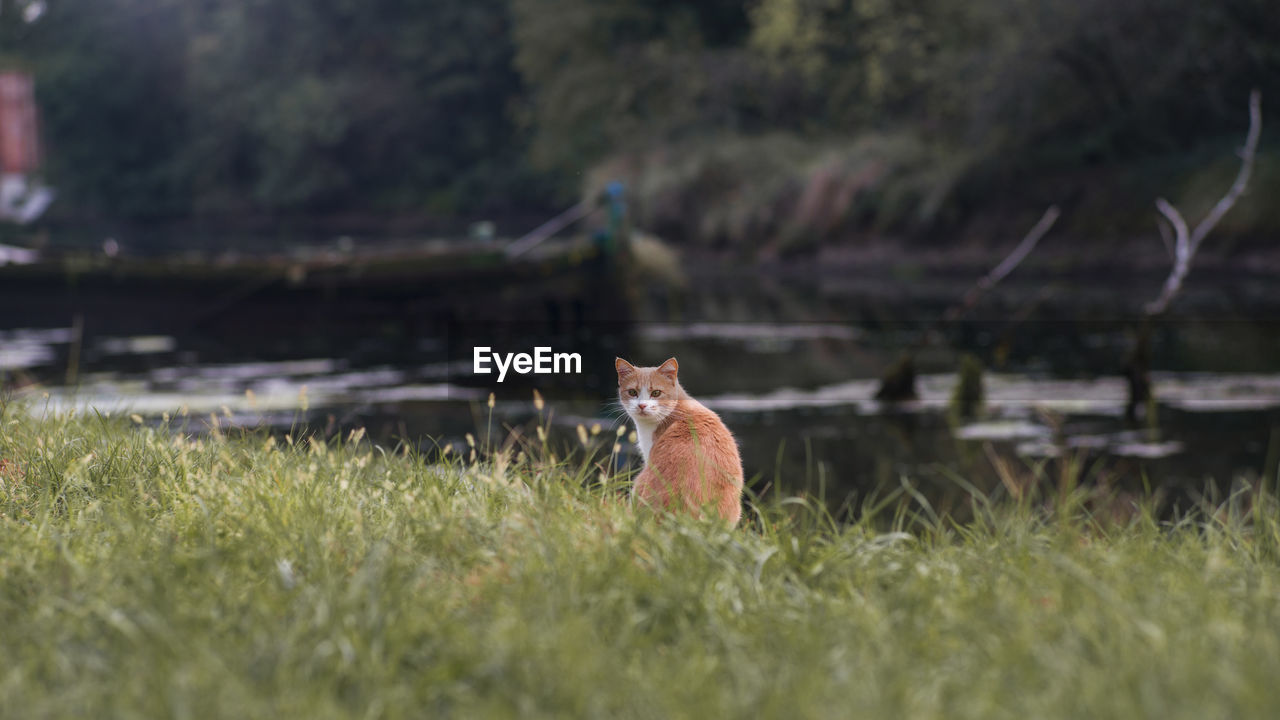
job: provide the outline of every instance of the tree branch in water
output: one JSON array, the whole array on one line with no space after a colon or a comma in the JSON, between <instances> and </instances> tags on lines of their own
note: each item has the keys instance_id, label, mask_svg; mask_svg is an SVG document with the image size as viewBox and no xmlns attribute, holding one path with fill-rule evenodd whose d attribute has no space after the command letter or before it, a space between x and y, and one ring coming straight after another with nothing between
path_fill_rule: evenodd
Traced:
<instances>
[{"instance_id":1,"label":"tree branch in water","mask_svg":"<svg viewBox=\"0 0 1280 720\"><path fill-rule=\"evenodd\" d=\"M1260 91L1255 89L1251 94L1249 103L1250 125L1245 144L1241 152L1242 164L1235 180L1229 190L1215 205L1201 222L1191 232L1179 211L1163 197L1156 200L1158 211L1173 225L1174 235L1173 246L1174 264L1158 298L1146 306L1146 312L1149 316L1162 314L1180 290L1190 269L1191 263L1202 242L1244 193L1251 175L1262 125L1260 101Z\"/></svg>"},{"instance_id":2,"label":"tree branch in water","mask_svg":"<svg viewBox=\"0 0 1280 720\"><path fill-rule=\"evenodd\" d=\"M1049 207L1041 218L1009 255L991 271L983 277L962 297L961 302L950 307L943 318L949 321L955 319L974 306L980 297L1010 273L1029 255L1044 235L1049 231L1060 215L1059 207L1054 205Z\"/></svg>"},{"instance_id":3,"label":"tree branch in water","mask_svg":"<svg viewBox=\"0 0 1280 720\"><path fill-rule=\"evenodd\" d=\"M974 306L982 295L1014 270L1033 250L1043 236L1049 231L1060 215L1060 209L1055 205L1048 208L1042 217L1008 256L965 293L959 302L948 308L940 319L935 321L921 333L913 346L883 375L875 399L887 402L899 402L916 398L915 380L914 353L929 343L940 323L954 321Z\"/></svg>"}]
</instances>

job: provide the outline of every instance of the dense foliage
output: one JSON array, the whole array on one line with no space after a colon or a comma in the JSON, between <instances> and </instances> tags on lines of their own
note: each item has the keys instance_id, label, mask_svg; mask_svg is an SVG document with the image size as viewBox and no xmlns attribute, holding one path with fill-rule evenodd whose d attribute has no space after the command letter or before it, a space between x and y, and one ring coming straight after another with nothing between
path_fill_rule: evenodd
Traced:
<instances>
[{"instance_id":1,"label":"dense foliage","mask_svg":"<svg viewBox=\"0 0 1280 720\"><path fill-rule=\"evenodd\" d=\"M546 195L522 182L522 136L512 120L512 104L521 96L521 82L512 65L506 8L502 0L452 0L422 4L397 0L296 3L243 0L51 0L44 15L29 27L10 52L35 64L53 180L73 206L109 216L142 217L265 211L334 213L353 210L454 213L511 204L544 202Z\"/></svg>"},{"instance_id":2,"label":"dense foliage","mask_svg":"<svg viewBox=\"0 0 1280 720\"><path fill-rule=\"evenodd\" d=\"M571 0L404 0L289 2L265 0L40 0L45 12L31 24L14 20L32 0L6 0L5 58L36 70L53 182L63 191L62 212L132 218L263 212L306 213L373 212L459 214L545 206L581 191L583 172L623 156L667 167L692 158L700 163L673 180L642 172L638 180L706 193L720 175L761 175L734 193L787 194L762 188L771 176L804 176L789 191L797 203L817 165L841 165L857 189L882 175L900 178L901 197L881 192L869 202L907 207L924 221L1039 173L1078 170L1136 158L1184 153L1198 144L1240 135L1247 90L1259 85L1267 98L1280 97L1280 19L1268 0L1185 1L1121 0L1050 1L720 0L698 3Z\"/></svg>"}]
</instances>

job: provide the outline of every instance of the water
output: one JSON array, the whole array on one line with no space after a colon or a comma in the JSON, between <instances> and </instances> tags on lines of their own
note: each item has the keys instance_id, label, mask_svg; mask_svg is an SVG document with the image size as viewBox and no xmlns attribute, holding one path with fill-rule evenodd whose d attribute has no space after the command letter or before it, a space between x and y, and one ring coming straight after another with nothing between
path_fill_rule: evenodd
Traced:
<instances>
[{"instance_id":1,"label":"water","mask_svg":"<svg viewBox=\"0 0 1280 720\"><path fill-rule=\"evenodd\" d=\"M577 326L555 314L561 330L548 336L529 326L481 323L461 338L448 332L416 334L395 323L298 327L296 336L274 328L270 344L257 329L237 343L232 321L213 332L159 316L144 335L103 334L70 326L0 328L0 370L9 389L37 408L92 408L153 418L185 412L200 422L298 429L336 433L363 426L379 442L461 443L465 432L485 432L488 393L495 392L494 427L527 425L535 415L530 392L536 386L547 396L552 423L571 439L578 424L614 429L613 353L643 364L678 356L684 386L721 414L742 442L744 463L757 488L822 489L836 501L908 480L937 498L957 489L957 477L988 491L999 488L998 466L1022 474L1069 460L1086 465L1093 480L1132 490L1178 492L1273 473L1280 450L1280 338L1274 320L1280 299L1264 278L1200 277L1179 302L1179 314L1153 329L1155 415L1136 425L1124 419L1126 383L1119 373L1147 284L1158 288L1158 276L1119 282L1096 278L1027 278L1001 286L962 322L935 328L935 337L917 353L919 399L890 407L874 400L878 377L968 287L970 276L881 270L824 275L721 272L698 274L683 290L671 291L637 281L624 289L633 315L622 322ZM581 377L516 376L502 384L471 374L470 348L487 337L496 349L529 350L540 337L559 351L581 352L587 370ZM960 351L975 353L986 363L984 413L963 423L947 412ZM246 307L239 322L254 323L252 307Z\"/></svg>"}]
</instances>

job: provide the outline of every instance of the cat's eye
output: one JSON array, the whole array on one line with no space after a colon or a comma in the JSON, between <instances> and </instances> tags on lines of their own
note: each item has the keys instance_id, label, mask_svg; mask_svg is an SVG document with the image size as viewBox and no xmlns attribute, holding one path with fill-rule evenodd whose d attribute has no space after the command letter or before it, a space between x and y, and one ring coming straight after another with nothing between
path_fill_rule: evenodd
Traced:
<instances>
[{"instance_id":1,"label":"cat's eye","mask_svg":"<svg viewBox=\"0 0 1280 720\"><path fill-rule=\"evenodd\" d=\"M661 391L656 389L651 391L651 397L658 397L661 395Z\"/></svg>"},{"instance_id":2,"label":"cat's eye","mask_svg":"<svg viewBox=\"0 0 1280 720\"><path fill-rule=\"evenodd\" d=\"M633 388L634 389L629 389L628 392L629 396L633 397L637 397L639 395L638 394L637 390Z\"/></svg>"}]
</instances>

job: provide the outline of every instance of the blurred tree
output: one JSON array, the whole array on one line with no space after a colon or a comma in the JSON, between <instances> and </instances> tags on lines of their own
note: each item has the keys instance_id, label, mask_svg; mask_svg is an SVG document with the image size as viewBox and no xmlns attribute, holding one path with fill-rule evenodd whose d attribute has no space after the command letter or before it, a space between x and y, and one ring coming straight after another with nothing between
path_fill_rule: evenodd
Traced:
<instances>
[{"instance_id":1,"label":"blurred tree","mask_svg":"<svg viewBox=\"0 0 1280 720\"><path fill-rule=\"evenodd\" d=\"M935 158L949 180L925 184L970 193L974 204L1035 173L1182 151L1212 135L1236 137L1239 102L1255 84L1269 97L1280 97L1280 17L1270 0L1087 0L1044 2L1028 0L709 0L697 3L631 0L364 0L0 0L0 59L35 71L51 180L61 192L57 210L70 215L132 218L350 212L461 214L542 207L558 192L575 193L583 172L609 156L664 147L702 147L766 134L791 136L815 146L893 135L918 158Z\"/></svg>"},{"instance_id":2,"label":"blurred tree","mask_svg":"<svg viewBox=\"0 0 1280 720\"><path fill-rule=\"evenodd\" d=\"M541 167L580 170L611 152L645 146L659 140L695 133L733 129L750 116L750 104L745 96L755 91L748 55L742 50L751 25L743 1L719 0L693 4L664 0L646 3L641 0L601 3L588 0L514 0L516 63L534 94L526 109L526 123L537 131L532 152Z\"/></svg>"},{"instance_id":3,"label":"blurred tree","mask_svg":"<svg viewBox=\"0 0 1280 720\"><path fill-rule=\"evenodd\" d=\"M187 110L183 104L184 66L184 37L178 32L182 2L174 0L49 0L40 18L22 31L6 54L20 56L35 69L47 159L47 172L63 198L62 206L73 204L78 214L94 214L117 217L150 217L187 211L187 181L175 159L181 155ZM4 15L16 17L8 11L13 2L3 8Z\"/></svg>"},{"instance_id":4,"label":"blurred tree","mask_svg":"<svg viewBox=\"0 0 1280 720\"><path fill-rule=\"evenodd\" d=\"M1180 144L1203 136L1205 125L1221 125L1256 81L1275 76L1279 26L1274 13L1263 13L1264 0L1234 0L1212 5L1181 0L1081 0L1077 2L1029 2L1025 0L988 0L959 4L933 0L763 0L753 6L751 42L775 71L790 71L805 79L809 91L824 97L824 125L864 126L912 121L925 132L941 133L959 143L989 145L993 151L1048 141L1053 155L1115 155Z\"/></svg>"},{"instance_id":5,"label":"blurred tree","mask_svg":"<svg viewBox=\"0 0 1280 720\"><path fill-rule=\"evenodd\" d=\"M330 0L301 4L262 0L213 0L189 12L191 85L188 104L204 110L193 118L195 140L187 159L199 180L197 201L201 208L226 209L245 203L268 208L339 209L353 205L382 209L465 210L484 203L485 182L501 183L501 175L519 174L520 146L508 120L508 105L520 92L520 79L511 67L505 3L500 0L442 0L427 4L398 0Z\"/></svg>"},{"instance_id":6,"label":"blurred tree","mask_svg":"<svg viewBox=\"0 0 1280 720\"><path fill-rule=\"evenodd\" d=\"M774 72L792 71L807 82L812 92L820 94L825 111L820 124L867 126L888 119L887 113L900 111L910 98L917 98L939 67L940 29L955 28L953 4L926 0L892 3L882 0L763 0L752 9L752 46L767 57Z\"/></svg>"},{"instance_id":7,"label":"blurred tree","mask_svg":"<svg viewBox=\"0 0 1280 720\"><path fill-rule=\"evenodd\" d=\"M402 0L320 0L312 3L254 0L50 0L47 13L24 40L21 51L36 67L53 175L66 200L79 208L128 217L255 212L311 212L384 211L458 213L514 204L546 203L546 193L524 190L523 136L512 126L510 108L523 91L520 77L513 68L506 0L439 0L428 4Z\"/></svg>"}]
</instances>

